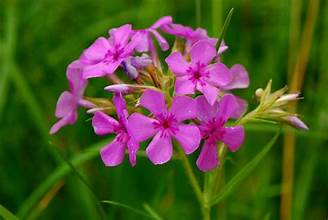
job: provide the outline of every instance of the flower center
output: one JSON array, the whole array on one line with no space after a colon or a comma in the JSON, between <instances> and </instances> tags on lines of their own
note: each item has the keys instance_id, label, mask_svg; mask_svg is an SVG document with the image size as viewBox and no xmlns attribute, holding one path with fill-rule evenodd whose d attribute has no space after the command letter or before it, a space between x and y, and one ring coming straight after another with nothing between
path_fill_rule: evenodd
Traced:
<instances>
[{"instance_id":1,"label":"flower center","mask_svg":"<svg viewBox=\"0 0 328 220\"><path fill-rule=\"evenodd\" d=\"M166 137L170 136L175 135L178 130L179 130L178 125L178 123L174 115L170 113L162 113L156 117L157 121L154 122L153 125L155 129L159 129L161 133L161 137Z\"/></svg>"},{"instance_id":2,"label":"flower center","mask_svg":"<svg viewBox=\"0 0 328 220\"><path fill-rule=\"evenodd\" d=\"M201 134L204 139L209 139L207 140L215 142L221 139L225 132L224 125L224 121L219 119L213 118L207 122L199 126L201 133Z\"/></svg>"},{"instance_id":3,"label":"flower center","mask_svg":"<svg viewBox=\"0 0 328 220\"><path fill-rule=\"evenodd\" d=\"M104 63L112 63L118 61L120 58L121 60L122 55L124 51L124 48L119 45L116 45L114 49L112 50L108 50L103 60Z\"/></svg>"},{"instance_id":4,"label":"flower center","mask_svg":"<svg viewBox=\"0 0 328 220\"><path fill-rule=\"evenodd\" d=\"M118 141L125 144L125 142L126 144L129 138L129 136L124 126L120 124L120 125L114 127L114 133L118 134L117 135L116 137Z\"/></svg>"},{"instance_id":5,"label":"flower center","mask_svg":"<svg viewBox=\"0 0 328 220\"><path fill-rule=\"evenodd\" d=\"M205 70L206 66L203 64L199 62L197 62L196 65L191 66L187 69L187 73L188 73L189 77L188 79L192 81L195 84L199 83L201 86L205 85L205 81L208 77L209 73Z\"/></svg>"}]
</instances>

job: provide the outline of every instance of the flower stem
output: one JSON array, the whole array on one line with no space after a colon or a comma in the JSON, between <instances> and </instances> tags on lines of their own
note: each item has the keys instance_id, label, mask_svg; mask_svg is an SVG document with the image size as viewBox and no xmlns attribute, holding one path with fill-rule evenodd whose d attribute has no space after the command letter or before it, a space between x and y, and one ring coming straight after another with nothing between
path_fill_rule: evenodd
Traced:
<instances>
[{"instance_id":1,"label":"flower stem","mask_svg":"<svg viewBox=\"0 0 328 220\"><path fill-rule=\"evenodd\" d=\"M199 184L198 181L195 176L189 161L182 149L179 146L178 148L178 152L182 162L183 167L191 185L195 195L201 207L201 209L203 217L204 220L209 220L209 207L206 206L208 205L204 203L203 195Z\"/></svg>"}]
</instances>

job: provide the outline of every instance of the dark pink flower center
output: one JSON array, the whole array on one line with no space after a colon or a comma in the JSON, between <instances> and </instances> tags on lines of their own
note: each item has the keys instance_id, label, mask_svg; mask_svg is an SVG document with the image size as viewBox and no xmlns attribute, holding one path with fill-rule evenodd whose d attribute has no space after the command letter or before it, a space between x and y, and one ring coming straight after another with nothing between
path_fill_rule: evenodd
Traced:
<instances>
[{"instance_id":1,"label":"dark pink flower center","mask_svg":"<svg viewBox=\"0 0 328 220\"><path fill-rule=\"evenodd\" d=\"M224 125L224 121L219 119L213 118L211 119L205 123L200 125L199 127L203 138L206 139L211 142L216 142L219 140L221 140L225 132Z\"/></svg>"},{"instance_id":2,"label":"dark pink flower center","mask_svg":"<svg viewBox=\"0 0 328 220\"><path fill-rule=\"evenodd\" d=\"M107 51L103 60L104 63L111 63L116 62L121 59L124 52L124 47L120 47L122 46L118 44L118 45L115 46L114 49L110 50Z\"/></svg>"},{"instance_id":3,"label":"dark pink flower center","mask_svg":"<svg viewBox=\"0 0 328 220\"><path fill-rule=\"evenodd\" d=\"M155 118L157 119L153 124L154 128L160 130L161 134L161 137L166 137L170 136L175 135L178 130L179 130L178 126L178 122L174 115L170 113L162 113Z\"/></svg>"},{"instance_id":4,"label":"dark pink flower center","mask_svg":"<svg viewBox=\"0 0 328 220\"><path fill-rule=\"evenodd\" d=\"M206 69L206 65L203 64L199 62L197 62L196 65L192 65L187 69L187 73L188 73L189 77L188 79L192 81L195 84L199 83L202 86L204 86L206 82L206 80L209 76L208 70L207 72Z\"/></svg>"},{"instance_id":5,"label":"dark pink flower center","mask_svg":"<svg viewBox=\"0 0 328 220\"><path fill-rule=\"evenodd\" d=\"M114 127L114 132L117 136L116 137L118 141L124 144L128 142L129 136L124 126L120 124L120 125Z\"/></svg>"}]
</instances>

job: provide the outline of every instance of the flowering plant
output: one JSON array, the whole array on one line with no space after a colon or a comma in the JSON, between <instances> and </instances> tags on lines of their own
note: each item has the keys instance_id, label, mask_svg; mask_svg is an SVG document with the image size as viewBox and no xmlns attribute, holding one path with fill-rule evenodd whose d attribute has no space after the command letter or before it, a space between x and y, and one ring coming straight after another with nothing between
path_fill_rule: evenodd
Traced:
<instances>
[{"instance_id":1,"label":"flowering plant","mask_svg":"<svg viewBox=\"0 0 328 220\"><path fill-rule=\"evenodd\" d=\"M186 156L195 153L200 147L196 164L199 170L213 174L224 158L224 153L226 149L232 152L237 151L243 143L245 136L244 124L254 121L266 121L288 124L301 129L308 129L296 114L288 113L284 109L289 102L299 99L299 94L286 94L286 88L271 92L271 80L264 90L259 88L255 93L259 103L258 107L246 114L247 102L232 93L236 89L246 89L249 85L249 77L245 67L240 64L236 64L229 68L222 61L221 57L228 47L221 38L208 37L206 30L199 28L195 30L189 27L174 23L169 15L161 18L148 28L140 30L135 30L128 24L109 30L109 37L99 37L88 48L84 50L81 56L67 67L67 77L69 84L69 90L62 93L58 99L55 116L60 120L51 127L50 133L54 134L63 126L75 123L77 119L77 109L81 107L87 109L87 113L92 115L92 125L97 135L115 134L115 138L100 150L102 162L107 166L116 166L122 163L127 152L131 166L137 165L137 152L144 149L144 141L151 140L145 148L146 154L151 162L156 165L163 164L169 161L174 153L178 154L183 163L195 193L202 207L204 218L209 218L209 209L211 205L211 199L203 195ZM112 98L87 97L84 93L89 81L96 77L101 77L109 81L110 85L104 88ZM172 47L162 34L171 35L176 38ZM164 60L158 50L165 51L171 49L170 53ZM211 178L210 184L215 185L215 178Z\"/></svg>"}]
</instances>

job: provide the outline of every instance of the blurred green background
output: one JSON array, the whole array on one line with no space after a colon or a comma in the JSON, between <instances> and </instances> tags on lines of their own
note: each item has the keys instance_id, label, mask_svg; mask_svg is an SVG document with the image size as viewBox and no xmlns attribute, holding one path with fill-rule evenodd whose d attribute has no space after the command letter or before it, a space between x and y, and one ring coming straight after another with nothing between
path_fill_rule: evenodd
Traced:
<instances>
[{"instance_id":1,"label":"blurred green background","mask_svg":"<svg viewBox=\"0 0 328 220\"><path fill-rule=\"evenodd\" d=\"M163 15L172 15L175 22L196 27L196 23L207 29L211 37L217 35L230 8L235 9L225 40L229 47L223 58L228 67L237 62L246 66L251 80L250 88L237 94L250 101L250 109L256 105L253 95L256 88L264 87L269 79L273 79L273 87L277 89L294 80L305 81L300 90L305 99L300 101L298 111L310 128L309 132L296 132L295 146L285 145L285 149L294 149L294 160L289 161L294 167L291 208L282 207L292 214L292 219L326 219L328 215L328 177L327 173L328 117L328 98L327 94L328 76L328 1L311 0L307 1L297 0L201 0L103 0L99 1L35 0L0 0L0 196L0 204L24 219L101 219L98 200L111 200L123 203L142 210L145 203L165 219L201 219L197 202L179 161L172 161L162 166L153 166L145 157L139 157L136 168L131 168L126 160L120 167L104 168L96 150L106 143L106 137L97 137L93 132L88 115L80 111L78 122L73 126L66 127L53 137L48 136L49 127L55 122L54 112L57 99L60 93L68 88L65 76L66 66L80 55L83 50L100 35L107 35L107 29L131 22L135 28L147 27ZM281 134L274 147L261 163L231 195L212 211L212 216L218 219L281 219L280 209L282 189L282 178L284 138ZM225 167L226 181L230 178L258 153L277 130L276 126L258 124L246 127L247 134L245 144L237 153L229 154ZM144 217L124 208L113 205L102 204L107 219L143 219ZM87 92L101 96L109 96L103 90L104 83L98 81L99 87L93 86ZM80 176L68 166L58 152L66 158L75 158L73 162ZM194 162L198 152L189 158ZM201 177L201 172L195 170L197 176ZM87 184L81 181L81 175ZM293 78L294 73L300 77Z\"/></svg>"}]
</instances>

